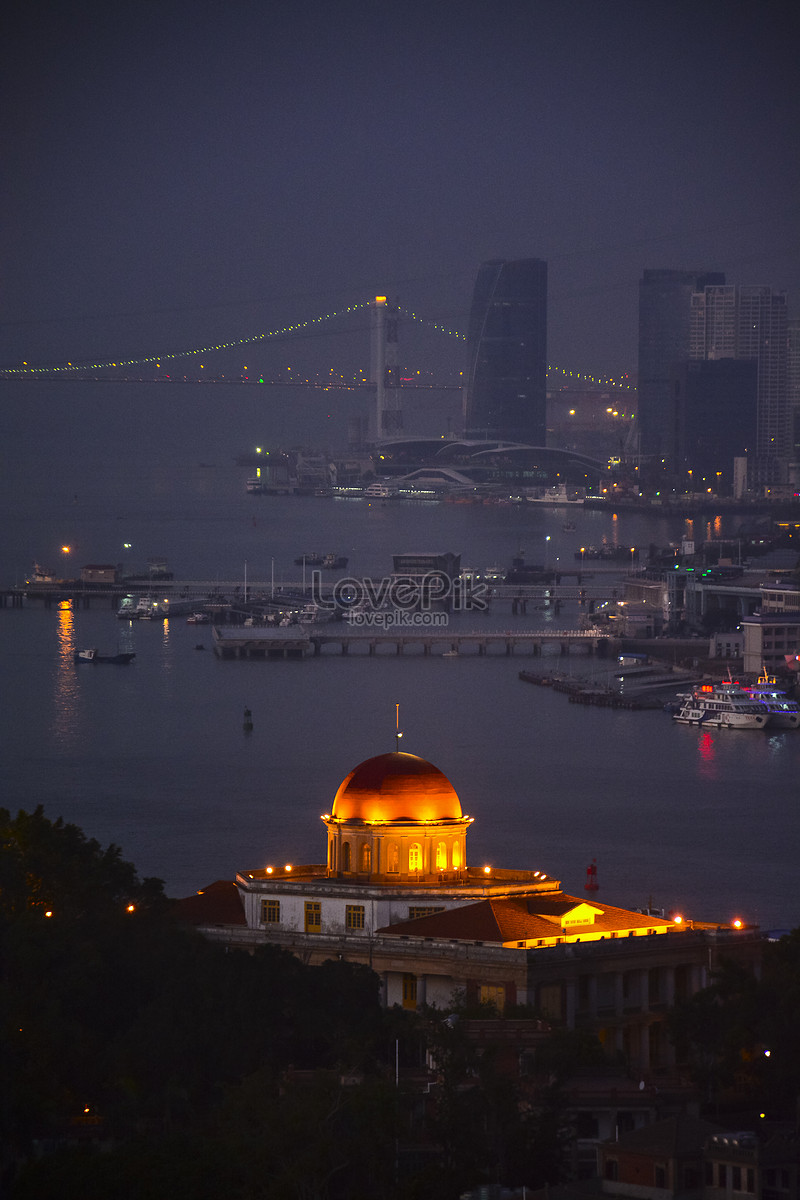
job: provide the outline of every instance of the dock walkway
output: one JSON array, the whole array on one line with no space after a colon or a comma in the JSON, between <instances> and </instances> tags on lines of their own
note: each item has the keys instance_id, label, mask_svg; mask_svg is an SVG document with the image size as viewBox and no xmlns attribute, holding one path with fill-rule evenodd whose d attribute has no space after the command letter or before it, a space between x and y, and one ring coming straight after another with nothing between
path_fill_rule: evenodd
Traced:
<instances>
[{"instance_id":1,"label":"dock walkway","mask_svg":"<svg viewBox=\"0 0 800 1200\"><path fill-rule=\"evenodd\" d=\"M279 628L265 627L223 628L215 625L212 632L214 652L221 658L250 658L277 659L315 657L338 650L338 657L352 653L374 656L391 651L400 656L409 651L426 656L436 653L479 657L500 652L508 656L521 652L540 656L545 645L557 645L559 654L569 654L573 647L580 646L590 654L605 654L614 640L611 635L598 629L576 630L465 632L404 629L390 632L352 632L341 627L297 627Z\"/></svg>"}]
</instances>

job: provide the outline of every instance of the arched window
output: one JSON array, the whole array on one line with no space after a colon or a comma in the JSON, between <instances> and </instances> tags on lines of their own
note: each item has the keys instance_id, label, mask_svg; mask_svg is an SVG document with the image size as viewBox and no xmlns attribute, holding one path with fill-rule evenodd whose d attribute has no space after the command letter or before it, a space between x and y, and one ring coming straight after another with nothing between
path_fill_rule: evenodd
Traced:
<instances>
[{"instance_id":1,"label":"arched window","mask_svg":"<svg viewBox=\"0 0 800 1200\"><path fill-rule=\"evenodd\" d=\"M349 842L344 842L342 845L342 871L349 873L351 870L351 847Z\"/></svg>"},{"instance_id":2,"label":"arched window","mask_svg":"<svg viewBox=\"0 0 800 1200\"><path fill-rule=\"evenodd\" d=\"M445 842L438 842L436 850L436 870L443 871L447 869L447 848Z\"/></svg>"},{"instance_id":3,"label":"arched window","mask_svg":"<svg viewBox=\"0 0 800 1200\"><path fill-rule=\"evenodd\" d=\"M368 842L364 842L361 847L361 863L360 870L364 873L370 873L371 869L371 844Z\"/></svg>"},{"instance_id":4,"label":"arched window","mask_svg":"<svg viewBox=\"0 0 800 1200\"><path fill-rule=\"evenodd\" d=\"M461 849L459 841L455 841L453 844L452 855L452 861L453 869L458 870L461 866Z\"/></svg>"},{"instance_id":5,"label":"arched window","mask_svg":"<svg viewBox=\"0 0 800 1200\"><path fill-rule=\"evenodd\" d=\"M387 873L399 873L399 849L398 844L393 842L388 844L387 855Z\"/></svg>"},{"instance_id":6,"label":"arched window","mask_svg":"<svg viewBox=\"0 0 800 1200\"><path fill-rule=\"evenodd\" d=\"M422 871L423 866L422 855L422 846L418 843L412 843L409 848L409 871L412 872Z\"/></svg>"}]
</instances>

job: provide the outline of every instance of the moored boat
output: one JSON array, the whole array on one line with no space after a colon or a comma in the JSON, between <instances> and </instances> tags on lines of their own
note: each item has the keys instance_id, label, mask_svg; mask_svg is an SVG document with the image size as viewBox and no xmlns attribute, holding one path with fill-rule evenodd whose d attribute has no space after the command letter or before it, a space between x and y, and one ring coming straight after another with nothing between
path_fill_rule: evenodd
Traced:
<instances>
[{"instance_id":1,"label":"moored boat","mask_svg":"<svg viewBox=\"0 0 800 1200\"><path fill-rule=\"evenodd\" d=\"M800 704L788 696L785 690L778 688L777 678L769 676L765 669L759 677L755 685L741 685L747 694L764 705L769 713L769 725L774 728L793 729L800 727Z\"/></svg>"},{"instance_id":2,"label":"moored boat","mask_svg":"<svg viewBox=\"0 0 800 1200\"><path fill-rule=\"evenodd\" d=\"M728 682L698 685L690 692L679 696L680 704L672 715L674 722L723 728L762 729L769 723L770 715L765 705L754 699L737 683Z\"/></svg>"},{"instance_id":3,"label":"moored boat","mask_svg":"<svg viewBox=\"0 0 800 1200\"><path fill-rule=\"evenodd\" d=\"M76 663L104 663L120 665L126 665L130 663L135 656L135 652L122 652L111 655L101 655L96 648L86 648L88 649L76 650L74 654L74 659Z\"/></svg>"},{"instance_id":4,"label":"moored boat","mask_svg":"<svg viewBox=\"0 0 800 1200\"><path fill-rule=\"evenodd\" d=\"M381 499L386 499L393 498L398 493L389 484L376 480L371 483L364 489L362 494L365 498L372 499L376 498Z\"/></svg>"}]
</instances>

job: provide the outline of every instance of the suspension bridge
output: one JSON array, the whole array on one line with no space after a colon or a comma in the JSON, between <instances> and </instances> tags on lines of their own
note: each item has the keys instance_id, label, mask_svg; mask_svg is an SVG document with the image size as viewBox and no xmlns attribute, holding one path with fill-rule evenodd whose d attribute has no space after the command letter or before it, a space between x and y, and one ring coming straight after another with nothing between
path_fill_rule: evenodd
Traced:
<instances>
[{"instance_id":1,"label":"suspension bridge","mask_svg":"<svg viewBox=\"0 0 800 1200\"><path fill-rule=\"evenodd\" d=\"M113 357L39 365L25 361L0 367L0 382L73 378L88 382L139 383L213 383L352 391L409 390L445 391L463 389L463 379L445 381L420 377L420 372L405 376L400 372L396 354L397 341L396 328L400 323L419 324L445 337L466 342L466 335L458 330L428 319L405 307L387 305L385 296L365 301L256 334L183 350L129 357ZM346 380L342 375L299 379L287 372L271 378L260 372L238 371L226 374L206 370L202 357L228 351L255 349L270 342L285 343L331 324L334 332L336 322L360 312L372 316L372 358L369 376L362 374ZM587 387L635 393L636 388L626 375L610 378L548 364L547 375L550 386L566 383ZM193 369L193 373L174 373L178 364ZM391 413L392 401L388 395L380 405Z\"/></svg>"}]
</instances>

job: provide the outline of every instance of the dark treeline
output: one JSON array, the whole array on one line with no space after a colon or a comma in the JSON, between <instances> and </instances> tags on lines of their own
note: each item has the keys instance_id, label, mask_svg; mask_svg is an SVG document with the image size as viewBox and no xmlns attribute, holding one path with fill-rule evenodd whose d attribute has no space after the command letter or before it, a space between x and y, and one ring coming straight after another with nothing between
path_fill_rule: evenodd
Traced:
<instances>
[{"instance_id":1,"label":"dark treeline","mask_svg":"<svg viewBox=\"0 0 800 1200\"><path fill-rule=\"evenodd\" d=\"M159 880L141 879L115 846L104 850L75 826L47 820L41 810L12 816L0 808L0 1197L16 1200L79 1196L84 1200L219 1200L362 1200L455 1197L467 1187L493 1181L537 1187L564 1177L569 1123L562 1084L576 1070L599 1069L603 1055L594 1037L559 1031L537 1051L537 1086L501 1074L491 1053L479 1055L446 1013L381 1009L378 978L364 967L333 960L313 969L277 947L230 953L176 923ZM800 1057L793 1017L800 999L799 936L773 946L763 981L730 974L675 1016L675 1029L711 1102L734 1084L757 1106L767 1087L779 1103L789 1103ZM435 1095L420 1087L427 1052L436 1064ZM759 1052L765 1037L780 1052L767 1059Z\"/></svg>"}]
</instances>

